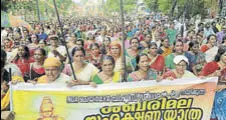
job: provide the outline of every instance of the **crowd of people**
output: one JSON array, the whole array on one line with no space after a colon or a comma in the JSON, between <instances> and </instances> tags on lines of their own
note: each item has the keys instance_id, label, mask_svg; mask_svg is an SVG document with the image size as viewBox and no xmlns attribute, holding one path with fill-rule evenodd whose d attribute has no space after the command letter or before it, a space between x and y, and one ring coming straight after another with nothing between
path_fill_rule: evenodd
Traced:
<instances>
[{"instance_id":1,"label":"crowd of people","mask_svg":"<svg viewBox=\"0 0 226 120\"><path fill-rule=\"evenodd\" d=\"M136 22L132 21L125 24L125 33L122 32L122 28L120 23L115 23L107 18L70 18L62 19L63 26L59 26L57 22L33 23L32 24L34 30L29 30L23 27L19 27L1 28L1 98L5 103L1 106L1 110L6 110L9 103L7 96L9 87L8 82L15 84L19 82L24 82L36 84L61 84L70 87L78 85L89 85L96 87L100 84L138 81L147 80L155 80L160 83L163 80L175 80L181 78L192 78L219 77L219 85L221 90L225 90L226 76L226 18L217 18L211 21L206 22L202 21L198 23L194 22L190 22L183 24L175 20L171 22L164 14L157 17L154 13L148 16L138 18ZM212 111L212 118L220 120L217 114L226 114ZM60 27L63 27L63 34L60 30ZM69 54L68 55L65 45L67 46ZM121 41L124 40L124 47ZM74 79L73 74L77 77ZM61 38L65 37L65 41Z\"/></svg>"}]
</instances>

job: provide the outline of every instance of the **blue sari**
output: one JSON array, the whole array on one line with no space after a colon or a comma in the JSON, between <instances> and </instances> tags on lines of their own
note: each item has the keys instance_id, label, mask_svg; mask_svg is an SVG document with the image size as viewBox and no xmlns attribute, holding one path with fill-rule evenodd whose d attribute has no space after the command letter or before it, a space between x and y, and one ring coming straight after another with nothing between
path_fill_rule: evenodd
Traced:
<instances>
[{"instance_id":1,"label":"blue sari","mask_svg":"<svg viewBox=\"0 0 226 120\"><path fill-rule=\"evenodd\" d=\"M212 110L211 117L212 119L221 120L226 120L226 89L222 89L224 90L218 91L216 92L214 101Z\"/></svg>"}]
</instances>

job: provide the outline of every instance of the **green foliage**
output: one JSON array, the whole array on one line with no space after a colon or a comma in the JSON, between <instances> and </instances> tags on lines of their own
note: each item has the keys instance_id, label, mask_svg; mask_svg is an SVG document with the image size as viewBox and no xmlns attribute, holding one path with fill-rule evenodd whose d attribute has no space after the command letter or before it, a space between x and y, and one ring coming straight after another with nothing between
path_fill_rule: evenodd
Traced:
<instances>
[{"instance_id":1,"label":"green foliage","mask_svg":"<svg viewBox=\"0 0 226 120\"><path fill-rule=\"evenodd\" d=\"M178 18L182 16L183 16L184 13L186 18L190 18L198 14L201 14L202 17L205 17L207 14L207 10L205 9L213 7L212 1L211 0L144 0L145 4L146 2L147 7L151 9L151 11L160 11L166 14L176 15L170 17L174 17ZM172 11L171 11L173 6L173 2L174 2L176 1L176 5L174 10ZM174 13L169 13L172 12Z\"/></svg>"},{"instance_id":2,"label":"green foliage","mask_svg":"<svg viewBox=\"0 0 226 120\"><path fill-rule=\"evenodd\" d=\"M120 0L107 0L104 6L107 11L114 12L112 11L116 12L120 12ZM126 13L127 13L135 9L136 9L136 0L123 0L123 8Z\"/></svg>"}]
</instances>

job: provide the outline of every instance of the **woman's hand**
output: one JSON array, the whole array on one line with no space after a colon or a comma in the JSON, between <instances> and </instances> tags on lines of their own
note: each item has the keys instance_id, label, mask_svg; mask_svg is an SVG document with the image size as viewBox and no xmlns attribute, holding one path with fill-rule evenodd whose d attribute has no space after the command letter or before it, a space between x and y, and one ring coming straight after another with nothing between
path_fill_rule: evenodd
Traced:
<instances>
[{"instance_id":1,"label":"woman's hand","mask_svg":"<svg viewBox=\"0 0 226 120\"><path fill-rule=\"evenodd\" d=\"M97 87L97 84L94 82L90 82L90 85L95 88Z\"/></svg>"},{"instance_id":2,"label":"woman's hand","mask_svg":"<svg viewBox=\"0 0 226 120\"><path fill-rule=\"evenodd\" d=\"M207 77L203 76L199 76L200 79L205 79Z\"/></svg>"},{"instance_id":3,"label":"woman's hand","mask_svg":"<svg viewBox=\"0 0 226 120\"><path fill-rule=\"evenodd\" d=\"M37 84L37 81L31 80L27 80L27 83L32 83L33 85Z\"/></svg>"},{"instance_id":4,"label":"woman's hand","mask_svg":"<svg viewBox=\"0 0 226 120\"><path fill-rule=\"evenodd\" d=\"M38 78L36 78L32 80L27 80L27 83L31 83L35 85L36 83L37 85L37 82Z\"/></svg>"},{"instance_id":5,"label":"woman's hand","mask_svg":"<svg viewBox=\"0 0 226 120\"><path fill-rule=\"evenodd\" d=\"M167 77L167 79L172 81L176 78L171 77Z\"/></svg>"},{"instance_id":6,"label":"woman's hand","mask_svg":"<svg viewBox=\"0 0 226 120\"><path fill-rule=\"evenodd\" d=\"M158 75L156 79L156 82L161 82L163 79L163 77L159 75Z\"/></svg>"},{"instance_id":7,"label":"woman's hand","mask_svg":"<svg viewBox=\"0 0 226 120\"><path fill-rule=\"evenodd\" d=\"M10 83L13 85L15 85L21 81L17 80L12 80Z\"/></svg>"},{"instance_id":8,"label":"woman's hand","mask_svg":"<svg viewBox=\"0 0 226 120\"><path fill-rule=\"evenodd\" d=\"M70 80L72 81L67 81L66 83L68 88L69 87L73 87L74 86L79 85L81 84L77 81L79 80Z\"/></svg>"}]
</instances>

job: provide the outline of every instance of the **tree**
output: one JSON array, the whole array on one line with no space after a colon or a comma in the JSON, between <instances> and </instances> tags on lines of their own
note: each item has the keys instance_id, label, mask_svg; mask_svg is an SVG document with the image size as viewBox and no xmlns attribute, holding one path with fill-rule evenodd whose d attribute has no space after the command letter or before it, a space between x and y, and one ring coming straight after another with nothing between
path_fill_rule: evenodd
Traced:
<instances>
[{"instance_id":1,"label":"tree","mask_svg":"<svg viewBox=\"0 0 226 120\"><path fill-rule=\"evenodd\" d=\"M185 17L185 18L189 19L198 14L200 14L202 17L203 18L208 15L206 7L207 8L212 8L213 6L212 2L209 0L144 0L145 4L153 11L157 11L158 10L164 13L164 14L168 14L170 15L169 17L178 19L184 15ZM224 1L222 0L221 0L219 1ZM215 7L217 7L216 5Z\"/></svg>"},{"instance_id":2,"label":"tree","mask_svg":"<svg viewBox=\"0 0 226 120\"><path fill-rule=\"evenodd\" d=\"M118 0L107 0L105 3L104 7L108 9L108 11L120 12L120 1ZM127 14L128 13L135 9L136 7L136 0L123 0L123 4L124 10Z\"/></svg>"}]
</instances>

